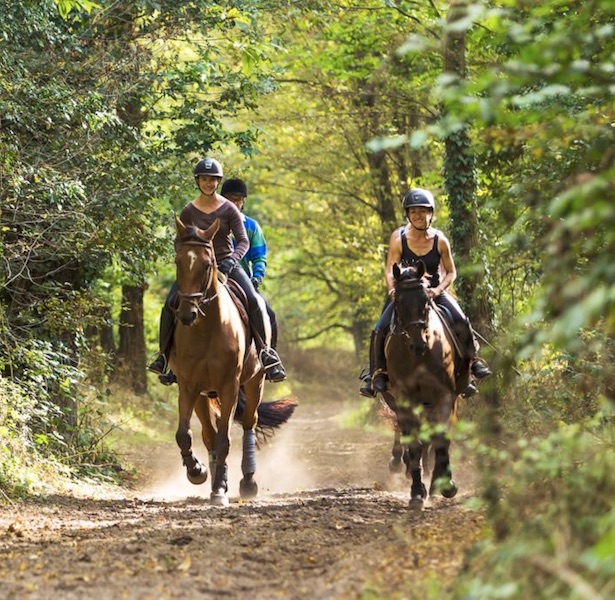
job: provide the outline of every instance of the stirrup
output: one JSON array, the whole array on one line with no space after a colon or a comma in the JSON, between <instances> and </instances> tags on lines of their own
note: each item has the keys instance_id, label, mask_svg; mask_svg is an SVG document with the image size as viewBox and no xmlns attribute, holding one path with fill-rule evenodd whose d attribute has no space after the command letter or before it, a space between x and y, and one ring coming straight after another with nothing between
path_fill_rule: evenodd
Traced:
<instances>
[{"instance_id":1,"label":"stirrup","mask_svg":"<svg viewBox=\"0 0 615 600\"><path fill-rule=\"evenodd\" d=\"M272 348L262 348L259 353L259 360L264 369L267 370L277 366L281 366L281 360L279 356L276 351Z\"/></svg>"},{"instance_id":2,"label":"stirrup","mask_svg":"<svg viewBox=\"0 0 615 600\"><path fill-rule=\"evenodd\" d=\"M364 397L371 398L376 398L376 393L373 387L371 377L366 377L359 389L359 394Z\"/></svg>"},{"instance_id":3,"label":"stirrup","mask_svg":"<svg viewBox=\"0 0 615 600\"><path fill-rule=\"evenodd\" d=\"M492 373L487 364L483 360L479 358L475 358L471 366L471 371L473 376L477 379L482 379L487 377L491 375Z\"/></svg>"},{"instance_id":4,"label":"stirrup","mask_svg":"<svg viewBox=\"0 0 615 600\"><path fill-rule=\"evenodd\" d=\"M177 383L177 378L175 374L171 369L167 373L159 374L158 377L159 380L163 385L168 386L172 385L173 383Z\"/></svg>"},{"instance_id":5,"label":"stirrup","mask_svg":"<svg viewBox=\"0 0 615 600\"><path fill-rule=\"evenodd\" d=\"M168 363L165 354L160 353L156 359L148 366L148 370L159 375L164 375L167 371L168 367Z\"/></svg>"},{"instance_id":6,"label":"stirrup","mask_svg":"<svg viewBox=\"0 0 615 600\"><path fill-rule=\"evenodd\" d=\"M479 391L478 387L477 386L474 382L470 382L470 383L467 387L461 394L462 397L466 399L471 397L478 393Z\"/></svg>"},{"instance_id":7,"label":"stirrup","mask_svg":"<svg viewBox=\"0 0 615 600\"><path fill-rule=\"evenodd\" d=\"M280 358L276 351L272 348L262 348L259 353L259 360L265 372L266 379L275 383L283 381L286 379L286 372L283 366Z\"/></svg>"}]
</instances>

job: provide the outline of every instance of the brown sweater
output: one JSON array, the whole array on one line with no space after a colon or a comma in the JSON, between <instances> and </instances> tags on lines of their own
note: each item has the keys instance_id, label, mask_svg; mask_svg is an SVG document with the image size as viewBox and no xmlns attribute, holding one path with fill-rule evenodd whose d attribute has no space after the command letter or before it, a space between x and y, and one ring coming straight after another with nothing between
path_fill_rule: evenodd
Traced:
<instances>
[{"instance_id":1,"label":"brown sweater","mask_svg":"<svg viewBox=\"0 0 615 600\"><path fill-rule=\"evenodd\" d=\"M220 227L213 240L215 256L218 263L226 258L232 257L239 262L249 249L249 241L242 218L241 213L233 203L225 199L223 204L217 209L211 213L205 213L198 209L192 202L185 206L180 215L181 221L186 225L193 225L205 230L212 225L216 218L220 218ZM235 236L236 246L234 249L231 234Z\"/></svg>"}]
</instances>

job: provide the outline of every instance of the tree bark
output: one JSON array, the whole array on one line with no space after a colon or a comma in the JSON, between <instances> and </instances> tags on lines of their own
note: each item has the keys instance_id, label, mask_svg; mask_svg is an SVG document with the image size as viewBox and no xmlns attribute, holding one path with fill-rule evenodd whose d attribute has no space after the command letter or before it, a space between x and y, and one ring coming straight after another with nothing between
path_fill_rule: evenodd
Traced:
<instances>
[{"instance_id":1,"label":"tree bark","mask_svg":"<svg viewBox=\"0 0 615 600\"><path fill-rule=\"evenodd\" d=\"M147 393L146 363L143 298L146 287L145 280L133 285L122 285L122 304L119 327L118 370L119 378L137 394ZM137 82L141 81L139 69L141 61L139 59L141 50L135 42L137 29L136 21L138 17L136 6L131 4L119 3L114 10L119 35L128 42L126 50L133 56L131 73L126 74ZM141 129L144 118L140 85L135 85L130 93L118 98L117 108L118 114L123 120L137 130Z\"/></svg>"},{"instance_id":2,"label":"tree bark","mask_svg":"<svg viewBox=\"0 0 615 600\"><path fill-rule=\"evenodd\" d=\"M476 329L486 335L490 328L492 312L484 284L485 271L477 266L484 264L479 247L478 207L476 197L476 186L475 160L471 150L471 141L467 127L448 136L445 142L444 183L448 195L451 221L451 238L458 274L455 289L463 306ZM444 39L444 71L455 75L457 81L466 77L466 36L464 31L448 31ZM453 23L466 15L467 3L461 0L452 3L447 18L447 23Z\"/></svg>"},{"instance_id":3,"label":"tree bark","mask_svg":"<svg viewBox=\"0 0 615 600\"><path fill-rule=\"evenodd\" d=\"M146 285L142 284L136 286L126 285L122 286L122 305L120 317L118 359L118 377L120 381L130 387L134 393L141 395L147 393L147 384L145 367L146 359L143 313L143 298Z\"/></svg>"}]
</instances>

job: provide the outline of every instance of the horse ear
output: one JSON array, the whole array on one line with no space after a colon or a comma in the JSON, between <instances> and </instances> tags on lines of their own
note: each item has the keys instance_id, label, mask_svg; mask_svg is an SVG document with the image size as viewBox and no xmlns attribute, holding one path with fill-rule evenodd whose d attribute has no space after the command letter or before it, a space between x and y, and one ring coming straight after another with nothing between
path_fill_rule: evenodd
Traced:
<instances>
[{"instance_id":1,"label":"horse ear","mask_svg":"<svg viewBox=\"0 0 615 600\"><path fill-rule=\"evenodd\" d=\"M186 227L181 220L177 215L175 215L176 227L178 235L180 238L184 236L185 235Z\"/></svg>"},{"instance_id":2,"label":"horse ear","mask_svg":"<svg viewBox=\"0 0 615 600\"><path fill-rule=\"evenodd\" d=\"M392 269L394 278L397 280L399 277L401 273L400 267L399 267L398 263L394 263Z\"/></svg>"},{"instance_id":3,"label":"horse ear","mask_svg":"<svg viewBox=\"0 0 615 600\"><path fill-rule=\"evenodd\" d=\"M204 231L205 236L209 242L210 242L218 231L220 226L220 219L216 218L212 224L208 229Z\"/></svg>"},{"instance_id":4,"label":"horse ear","mask_svg":"<svg viewBox=\"0 0 615 600\"><path fill-rule=\"evenodd\" d=\"M426 271L425 263L421 260L419 260L417 264L417 276L420 280L423 277Z\"/></svg>"}]
</instances>

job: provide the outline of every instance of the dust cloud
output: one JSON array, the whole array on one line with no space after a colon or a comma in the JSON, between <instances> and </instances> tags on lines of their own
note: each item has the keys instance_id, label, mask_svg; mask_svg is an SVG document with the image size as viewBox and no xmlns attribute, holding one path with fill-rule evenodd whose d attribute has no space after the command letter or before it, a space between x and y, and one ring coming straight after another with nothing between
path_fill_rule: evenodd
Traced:
<instances>
[{"instance_id":1,"label":"dust cloud","mask_svg":"<svg viewBox=\"0 0 615 600\"><path fill-rule=\"evenodd\" d=\"M381 489L407 489L407 484L402 476L392 480L388 471L392 434L385 431L377 432L342 426L344 414L357 408L334 402L327 403L300 400L294 414L257 452L256 480L259 486L258 500L281 494L291 494L323 488L362 487ZM173 435L168 442L158 448L156 453L147 459L148 483L142 487L141 496L167 501L185 499L190 497L209 498L211 483L209 479L203 485L193 485L187 479ZM231 450L228 462L229 496L232 502L238 499L241 468L242 429L234 424L231 433ZM193 419L194 452L201 461L207 462L207 454L200 437L200 423Z\"/></svg>"}]
</instances>

